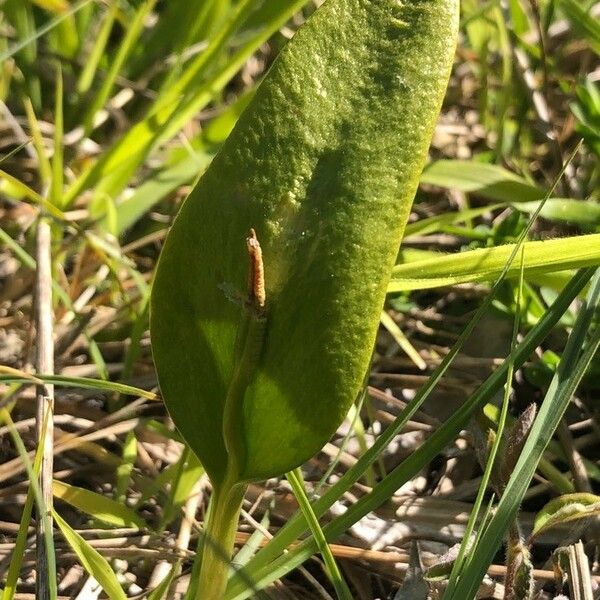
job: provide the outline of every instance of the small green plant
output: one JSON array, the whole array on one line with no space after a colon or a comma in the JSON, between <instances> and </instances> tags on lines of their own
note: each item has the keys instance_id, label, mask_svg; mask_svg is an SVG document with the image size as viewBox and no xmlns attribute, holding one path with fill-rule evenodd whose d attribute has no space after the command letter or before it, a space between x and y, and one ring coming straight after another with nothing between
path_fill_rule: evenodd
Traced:
<instances>
[{"instance_id":1,"label":"small green plant","mask_svg":"<svg viewBox=\"0 0 600 600\"><path fill-rule=\"evenodd\" d=\"M151 325L153 352L164 400L177 427L203 464L213 484L197 598L220 598L224 592L238 518L247 483L289 472L315 454L334 432L360 390L368 366L388 282L448 80L456 43L459 3L455 0L423 0L407 3L391 0L329 0L318 10L282 52L224 146L181 209L162 251L152 292Z\"/></svg>"}]
</instances>

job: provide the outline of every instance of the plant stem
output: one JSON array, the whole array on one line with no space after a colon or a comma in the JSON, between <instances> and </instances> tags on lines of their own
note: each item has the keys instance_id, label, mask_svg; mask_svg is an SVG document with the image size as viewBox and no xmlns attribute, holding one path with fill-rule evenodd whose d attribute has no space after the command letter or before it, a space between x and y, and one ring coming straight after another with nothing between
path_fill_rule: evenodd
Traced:
<instances>
[{"instance_id":1,"label":"plant stem","mask_svg":"<svg viewBox=\"0 0 600 600\"><path fill-rule=\"evenodd\" d=\"M49 573L56 568L50 562L48 553L50 549L46 545L48 539L53 540L47 529L52 530L52 519L51 514L53 499L52 485L53 475L53 426L54 388L52 384L45 383L37 387L36 436L39 444L43 444L40 478L40 485L45 515L39 513L36 523L36 553L37 561L36 600L46 600L56 595L56 590L52 589L53 580ZM37 227L36 252L36 326L37 330L36 359L37 372L41 374L54 374L54 352L53 329L51 242L51 231L50 224L45 218L41 218Z\"/></svg>"},{"instance_id":2,"label":"plant stem","mask_svg":"<svg viewBox=\"0 0 600 600\"><path fill-rule=\"evenodd\" d=\"M228 485L227 480L222 485L214 488L213 495L210 502L208 517L204 533L204 542L199 584L196 591L195 600L221 600L226 588L230 563L243 499L247 488L245 484Z\"/></svg>"}]
</instances>

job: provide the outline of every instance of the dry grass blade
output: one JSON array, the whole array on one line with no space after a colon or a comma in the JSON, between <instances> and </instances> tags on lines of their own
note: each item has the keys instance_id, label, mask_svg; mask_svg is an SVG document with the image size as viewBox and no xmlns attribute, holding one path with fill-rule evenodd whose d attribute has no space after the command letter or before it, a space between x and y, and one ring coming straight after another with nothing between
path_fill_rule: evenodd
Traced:
<instances>
[{"instance_id":1,"label":"dry grass blade","mask_svg":"<svg viewBox=\"0 0 600 600\"><path fill-rule=\"evenodd\" d=\"M45 527L52 527L51 515L53 500L52 486L53 474L54 430L53 422L54 400L54 389L52 384L41 384L37 388L36 432L38 443L44 445L40 473L40 487L45 506L48 512L48 519L43 519L39 514L36 523L36 539L38 572L36 579L36 600L49 600L55 592L49 588L47 553L45 546L47 538ZM52 298L51 228L48 221L43 218L38 222L36 254L37 267L36 274L36 306L37 324L36 365L38 372L53 374L54 370L53 309Z\"/></svg>"}]
</instances>

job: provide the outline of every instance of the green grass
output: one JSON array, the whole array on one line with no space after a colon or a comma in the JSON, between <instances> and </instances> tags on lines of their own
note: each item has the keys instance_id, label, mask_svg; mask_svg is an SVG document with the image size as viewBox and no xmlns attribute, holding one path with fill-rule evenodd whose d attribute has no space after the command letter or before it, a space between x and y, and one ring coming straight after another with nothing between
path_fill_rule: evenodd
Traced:
<instances>
[{"instance_id":1,"label":"green grass","mask_svg":"<svg viewBox=\"0 0 600 600\"><path fill-rule=\"evenodd\" d=\"M56 465L59 530L47 549L63 570L78 562L115 598L152 591L153 600L163 598L192 571L207 501L203 494L187 547L174 552L172 542L184 528L182 514L203 467L182 445L159 399L148 334L149 297L157 256L170 224L190 188L215 157L275 56L316 4L302 0L275 2L207 0L192 8L192 2L7 0L0 9L0 205L1 327L18 341L1 354L0 385L6 456L0 463L0 479L14 501L0 508L0 520L16 524L5 542L14 544L12 560L0 560L0 582L5 600L17 593L33 593L27 540L37 491L25 475L40 459L33 454L32 391L37 381L53 382L57 390L57 448ZM348 560L340 571L335 549L329 553L323 541L370 546L356 536L368 514L381 522L391 514L399 488L425 497L444 498L442 487L416 487L433 460L471 461L474 451L467 432L472 418L497 429L504 387L505 433L532 400L539 410L512 474L500 495L485 485L463 499L480 510L471 520L476 547L457 562L446 598L472 598L490 564L506 564L502 548L515 522L526 523L550 500L578 489L582 477L598 493L597 448L584 444L595 429L599 374L597 313L600 219L600 104L597 79L598 26L590 4L567 0L539 2L539 16L530 2L463 1L460 42L450 87L388 292L370 383L385 381L400 403L357 402L357 421L334 438L338 451L329 446L332 470L322 452L293 483L304 509L283 502L284 493L261 484L256 506L246 503L255 524L267 513L271 538L263 547L255 541L269 536L261 528L243 550L244 566L231 571L227 599L258 597L280 580L285 588L312 597L356 594L356 576L374 594L393 597L403 576L370 561ZM42 214L51 220L57 376L31 375L35 220ZM128 584L113 559L125 538L130 540L128 562L142 592ZM442 389L449 406L458 387L463 390L447 418L436 413L434 396ZM483 368L484 357L471 351L475 343L506 348L490 350L496 369ZM524 543L549 555L552 549L524 531ZM169 563L162 585L149 579L161 560ZM582 456L583 472L575 479L569 459L575 450ZM389 450L418 439L408 455L395 458ZM571 428L574 446L555 434L560 422ZM484 471L475 466L458 483L472 484ZM560 527L554 529L553 546L560 545ZM430 550L429 539L421 539L421 551ZM533 567L545 564L534 551Z\"/></svg>"}]
</instances>

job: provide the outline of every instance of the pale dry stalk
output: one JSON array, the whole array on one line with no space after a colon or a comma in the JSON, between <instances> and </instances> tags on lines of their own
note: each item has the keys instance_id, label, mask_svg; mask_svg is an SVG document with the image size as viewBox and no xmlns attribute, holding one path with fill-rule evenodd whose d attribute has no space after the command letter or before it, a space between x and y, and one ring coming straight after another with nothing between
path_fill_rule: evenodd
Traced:
<instances>
[{"instance_id":1,"label":"pale dry stalk","mask_svg":"<svg viewBox=\"0 0 600 600\"><path fill-rule=\"evenodd\" d=\"M37 229L36 254L37 265L35 286L36 298L36 328L37 332L36 355L36 369L38 374L49 375L54 373L53 317L52 294L51 243L51 229L49 224L44 218L40 218ZM54 388L50 383L37 386L36 437L38 444L44 444L39 483L48 522L52 528L51 510L52 506L53 456L53 426ZM36 551L37 557L36 600L48 600L50 596L47 556L44 533L44 519L39 514L36 523Z\"/></svg>"}]
</instances>

